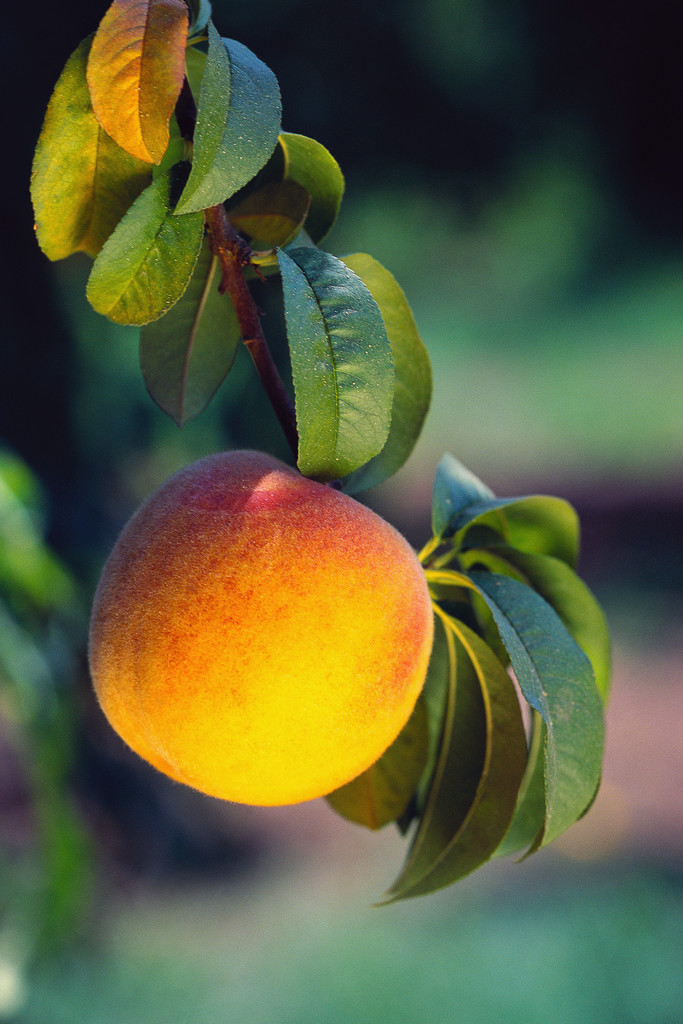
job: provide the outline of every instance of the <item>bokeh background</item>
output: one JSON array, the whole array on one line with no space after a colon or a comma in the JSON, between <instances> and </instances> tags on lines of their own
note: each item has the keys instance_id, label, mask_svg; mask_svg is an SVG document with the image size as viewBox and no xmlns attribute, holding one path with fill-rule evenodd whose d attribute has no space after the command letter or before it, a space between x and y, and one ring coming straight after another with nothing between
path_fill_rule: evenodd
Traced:
<instances>
[{"instance_id":1,"label":"bokeh background","mask_svg":"<svg viewBox=\"0 0 683 1024\"><path fill-rule=\"evenodd\" d=\"M120 526L140 500L175 468L208 451L246 444L285 454L273 420L256 398L249 360L240 361L206 413L180 431L149 401L139 374L135 331L113 327L89 310L83 294L86 259L50 266L35 246L27 192L31 156L49 94L69 53L96 25L107 4L14 6L4 13L5 122L0 429L0 1019L25 1024L149 1024L414 1022L679 1024L683 1018L683 457L683 235L680 44L673 5L519 0L380 0L327 6L301 0L214 1L217 27L248 45L273 68L282 86L285 129L317 137L336 155L347 177L347 196L328 246L332 252L369 251L397 275L413 306L435 368L434 406L416 453L403 471L366 499L419 545L427 538L432 477L442 451L451 450L501 495L549 491L573 500L583 521L582 573L606 606L613 632L615 669L603 790L591 814L552 848L519 865L496 862L445 893L385 909L371 907L399 871L404 844L391 830L373 836L336 818L322 801L275 811L228 806L175 786L130 755L104 722L90 692L84 653L88 605L100 566Z\"/></svg>"}]
</instances>

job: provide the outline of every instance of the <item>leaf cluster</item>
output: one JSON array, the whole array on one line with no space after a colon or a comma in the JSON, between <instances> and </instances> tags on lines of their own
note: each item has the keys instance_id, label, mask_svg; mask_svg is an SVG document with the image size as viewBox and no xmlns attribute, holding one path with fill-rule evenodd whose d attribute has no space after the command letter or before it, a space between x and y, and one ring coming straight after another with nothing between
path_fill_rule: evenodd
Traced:
<instances>
[{"instance_id":1,"label":"leaf cluster","mask_svg":"<svg viewBox=\"0 0 683 1024\"><path fill-rule=\"evenodd\" d=\"M395 743L367 772L327 798L342 815L374 829L395 820L402 831L413 830L405 866L386 896L388 901L426 894L458 880L494 856L511 853L529 855L555 839L588 810L599 787L604 739L604 705L609 689L610 645L604 615L592 594L574 571L578 548L578 521L572 507L560 499L545 496L499 499L452 456L444 456L436 476L433 500L433 538L420 553L433 601L436 635L426 684L415 713Z\"/></svg>"},{"instance_id":2,"label":"leaf cluster","mask_svg":"<svg viewBox=\"0 0 683 1024\"><path fill-rule=\"evenodd\" d=\"M25 955L38 957L55 951L77 934L88 901L91 863L85 830L67 790L67 780L72 770L75 750L73 707L64 697L76 667L78 654L72 637L82 632L82 619L76 583L45 541L40 486L28 468L16 455L0 447L0 704L3 720L12 726L8 736L31 801L35 849L28 854L40 863L40 887L36 913L22 910L22 883L11 875L1 899L3 913L19 914L22 927L29 921ZM4 851L0 838L0 862Z\"/></svg>"},{"instance_id":3,"label":"leaf cluster","mask_svg":"<svg viewBox=\"0 0 683 1024\"><path fill-rule=\"evenodd\" d=\"M320 480L346 479L351 493L378 483L397 470L412 451L430 403L431 367L405 296L391 274L368 255L356 254L340 259L319 247L338 216L345 183L337 162L319 141L281 130L281 100L275 74L241 43L219 36L207 1L189 6L182 0L114 0L94 35L83 41L68 61L51 98L36 149L31 184L38 242L50 260L83 251L93 258L86 294L94 309L117 323L140 327L140 361L147 388L158 405L180 425L201 412L232 367L240 343L244 341L262 375L272 378L276 372L247 285L253 277L280 278L294 389L292 434L300 472ZM280 418L288 417L287 398L279 388Z\"/></svg>"}]
</instances>

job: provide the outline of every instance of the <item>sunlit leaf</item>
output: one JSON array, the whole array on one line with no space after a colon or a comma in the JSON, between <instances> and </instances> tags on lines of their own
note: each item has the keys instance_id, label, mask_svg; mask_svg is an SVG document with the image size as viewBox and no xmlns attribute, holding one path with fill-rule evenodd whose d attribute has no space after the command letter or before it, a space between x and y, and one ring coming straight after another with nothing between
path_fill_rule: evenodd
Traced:
<instances>
[{"instance_id":1,"label":"sunlit leaf","mask_svg":"<svg viewBox=\"0 0 683 1024\"><path fill-rule=\"evenodd\" d=\"M410 883L403 875L392 889L393 899L423 895L450 884L474 870L490 858L507 830L513 815L526 761L526 743L518 699L511 680L488 646L475 634L460 622L446 618L446 627L453 632L456 659L470 666L470 672L457 675L456 708L463 695L462 682L465 678L472 691L479 685L486 725L486 755L474 798L465 817L455 831L448 827L451 814L451 797L448 786L443 786L435 797L430 830L434 840L431 858L425 858L426 840L419 855L409 866ZM460 768L456 761L450 782L451 787L459 776ZM418 864L428 868L419 878ZM433 857L440 844L442 849Z\"/></svg>"},{"instance_id":2,"label":"sunlit leaf","mask_svg":"<svg viewBox=\"0 0 683 1024\"><path fill-rule=\"evenodd\" d=\"M344 257L343 261L363 281L380 309L391 347L395 374L395 383L390 433L381 452L345 481L344 489L351 494L379 484L394 474L405 462L411 453L419 436L430 404L432 385L431 365L427 351L419 335L413 315L404 293L391 273L369 255L355 254Z\"/></svg>"},{"instance_id":3,"label":"sunlit leaf","mask_svg":"<svg viewBox=\"0 0 683 1024\"><path fill-rule=\"evenodd\" d=\"M281 103L278 83L272 71L244 46L235 40L221 39L210 20L208 26L209 47L199 95L192 171L176 209L178 215L208 208L223 202L245 185L266 163L276 144L280 125Z\"/></svg>"},{"instance_id":4,"label":"sunlit leaf","mask_svg":"<svg viewBox=\"0 0 683 1024\"><path fill-rule=\"evenodd\" d=\"M324 146L315 140L302 135L283 132L279 137L279 148L282 154L283 164L283 179L299 182L311 196L311 204L306 223L306 231L314 243L319 243L328 233L336 220L344 192L344 178L337 162Z\"/></svg>"},{"instance_id":5,"label":"sunlit leaf","mask_svg":"<svg viewBox=\"0 0 683 1024\"><path fill-rule=\"evenodd\" d=\"M101 22L94 38L88 62L87 77L94 112L100 124L119 146L140 159L157 164L162 158L169 142L169 120L181 90L185 66L185 50L188 28L188 7L182 0L114 0Z\"/></svg>"},{"instance_id":6,"label":"sunlit leaf","mask_svg":"<svg viewBox=\"0 0 683 1024\"><path fill-rule=\"evenodd\" d=\"M284 246L294 238L302 226L310 206L310 196L304 187L293 181L271 182L247 196L238 204L230 208L229 215L231 223L240 232L248 237L253 248L264 249Z\"/></svg>"},{"instance_id":7,"label":"sunlit leaf","mask_svg":"<svg viewBox=\"0 0 683 1024\"><path fill-rule=\"evenodd\" d=\"M182 296L189 282L201 247L203 235L203 215L199 213L178 217L173 216L171 200L171 174L162 174L138 198L104 245L93 266L87 285L87 297L97 311L120 324L142 325L160 317Z\"/></svg>"},{"instance_id":8,"label":"sunlit leaf","mask_svg":"<svg viewBox=\"0 0 683 1024\"><path fill-rule=\"evenodd\" d=\"M539 845L545 845L557 837L580 817L593 799L600 780L604 739L603 707L589 660L571 636L555 611L535 591L516 580L490 572L472 572L471 579L490 608L525 699L542 717L547 728L545 756L546 812L543 837L539 837Z\"/></svg>"},{"instance_id":9,"label":"sunlit leaf","mask_svg":"<svg viewBox=\"0 0 683 1024\"><path fill-rule=\"evenodd\" d=\"M553 556L574 567L578 558L579 528L578 517L572 506L565 499L543 495L533 495L517 498L505 498L476 502L465 507L452 517L446 533L455 535L456 547L469 542L469 531L474 527L486 527L491 531L495 531L505 543L522 551Z\"/></svg>"},{"instance_id":10,"label":"sunlit leaf","mask_svg":"<svg viewBox=\"0 0 683 1024\"><path fill-rule=\"evenodd\" d=\"M122 216L151 180L149 165L131 156L115 144L99 125L93 113L86 78L86 65L91 43L91 37L82 42L66 64L50 100L34 157L31 181L31 191L38 243L50 260L62 259L79 250L95 256Z\"/></svg>"},{"instance_id":11,"label":"sunlit leaf","mask_svg":"<svg viewBox=\"0 0 683 1024\"><path fill-rule=\"evenodd\" d=\"M344 178L337 162L320 143L307 137L289 133L281 133L271 156L250 182L234 198L234 202L240 202L265 186L286 182L294 183L304 188L310 197L310 204L305 223L305 236L311 244L318 244L329 231L336 219L344 192ZM229 213L233 209L228 202Z\"/></svg>"},{"instance_id":12,"label":"sunlit leaf","mask_svg":"<svg viewBox=\"0 0 683 1024\"><path fill-rule=\"evenodd\" d=\"M221 277L218 261L205 240L190 282L181 299L160 319L142 328L140 339L140 358L144 379L151 397L180 426L201 412L208 403L232 366L240 339L240 331L233 305L227 295L219 295L218 288Z\"/></svg>"},{"instance_id":13,"label":"sunlit leaf","mask_svg":"<svg viewBox=\"0 0 683 1024\"><path fill-rule=\"evenodd\" d=\"M374 830L379 829L400 817L404 812L414 794L425 766L428 750L428 731L427 712L423 699L418 699L409 721L385 753L367 770L347 784L328 795L327 800L337 813L354 822Z\"/></svg>"},{"instance_id":14,"label":"sunlit leaf","mask_svg":"<svg viewBox=\"0 0 683 1024\"><path fill-rule=\"evenodd\" d=\"M388 436L394 385L394 376L390 345L379 309L362 281L338 259L315 248L278 250L278 260L283 284L287 330L292 366L299 440L299 468L304 475L324 480L343 477L361 466L381 450Z\"/></svg>"}]
</instances>

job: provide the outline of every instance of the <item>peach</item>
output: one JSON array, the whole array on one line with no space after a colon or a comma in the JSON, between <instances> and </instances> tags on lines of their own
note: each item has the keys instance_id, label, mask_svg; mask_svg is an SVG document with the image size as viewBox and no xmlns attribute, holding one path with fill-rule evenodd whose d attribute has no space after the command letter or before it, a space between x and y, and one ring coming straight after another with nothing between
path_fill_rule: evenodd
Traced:
<instances>
[{"instance_id":1,"label":"peach","mask_svg":"<svg viewBox=\"0 0 683 1024\"><path fill-rule=\"evenodd\" d=\"M92 611L89 648L91 673L100 705L111 724L131 748L162 772L207 794L237 802L262 805L290 804L324 795L362 773L386 750L407 721L425 680L433 633L431 604L422 568L406 540L380 517L343 493L310 480L268 455L248 450L205 457L175 474L140 507L123 530L102 572Z\"/></svg>"}]
</instances>

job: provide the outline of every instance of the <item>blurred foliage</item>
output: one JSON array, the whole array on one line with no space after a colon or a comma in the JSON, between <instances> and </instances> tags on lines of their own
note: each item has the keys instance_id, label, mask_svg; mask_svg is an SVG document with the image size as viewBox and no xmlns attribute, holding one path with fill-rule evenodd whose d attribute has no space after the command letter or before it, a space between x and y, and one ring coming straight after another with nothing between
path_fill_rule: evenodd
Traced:
<instances>
[{"instance_id":1,"label":"blurred foliage","mask_svg":"<svg viewBox=\"0 0 683 1024\"><path fill-rule=\"evenodd\" d=\"M461 1020L473 1024L540 1024L580 1024L598 1020L607 1024L678 1024L683 991L679 952L683 938L683 895L676 881L625 870L587 877L564 864L525 887L512 886L507 875L483 889L476 886L386 910L359 909L359 902L328 878L314 900L291 898L296 882L285 873L279 890L238 889L233 900L219 889L190 904L183 894L110 911L107 943L93 956L77 956L64 966L52 965L40 975L17 1024L68 1024L87 1020L89 1024L165 1024L189 1021L199 1024L238 1020L246 1024L298 1024L309 1020L321 1024L449 1024ZM300 885L307 889L312 882L310 869Z\"/></svg>"},{"instance_id":2,"label":"blurred foliage","mask_svg":"<svg viewBox=\"0 0 683 1024\"><path fill-rule=\"evenodd\" d=\"M85 833L67 790L74 751L74 725L73 688L83 631L83 617L73 579L44 542L43 502L36 480L20 458L0 448L0 755L4 767L0 792L0 861L4 884L0 897L0 970L13 966L18 970L37 957L56 951L78 930L87 901L89 857Z\"/></svg>"}]
</instances>

